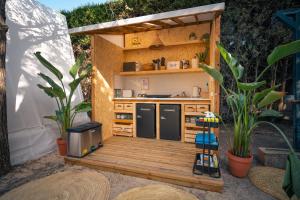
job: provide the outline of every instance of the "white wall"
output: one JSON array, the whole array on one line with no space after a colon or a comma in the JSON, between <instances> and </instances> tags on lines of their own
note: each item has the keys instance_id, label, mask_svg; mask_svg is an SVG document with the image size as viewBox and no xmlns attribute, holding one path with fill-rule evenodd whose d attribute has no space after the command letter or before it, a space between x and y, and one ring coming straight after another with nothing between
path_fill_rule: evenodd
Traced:
<instances>
[{"instance_id":1,"label":"white wall","mask_svg":"<svg viewBox=\"0 0 300 200\"><path fill-rule=\"evenodd\" d=\"M144 76L135 76L121 77L119 76L115 78L115 88L126 89L133 89L136 95L140 93L155 94L168 94L175 95L180 94L184 91L188 96L192 96L192 89L194 85L202 88L202 92L208 92L208 87L206 84L208 81L208 77L203 73L192 73L194 74L185 73L181 74L179 73L177 74L156 75ZM149 90L142 90L141 80L141 79L147 78L149 82Z\"/></svg>"},{"instance_id":2,"label":"white wall","mask_svg":"<svg viewBox=\"0 0 300 200\"><path fill-rule=\"evenodd\" d=\"M66 21L64 16L57 12L42 5L34 0L7 0L6 6L7 24L9 28L7 36L8 41L7 46L6 64L7 74L7 101L8 123L9 141L11 156L11 161L13 165L22 163L28 160L35 159L56 149L56 145L55 141L58 135L58 130L56 124L44 119L43 116L53 114L56 107L55 102L43 93L36 85L38 83L44 83L36 74L41 71L44 73L51 74L37 60L32 53L37 51L41 51L43 56L49 60L58 68L63 71L64 77L63 82L68 83L71 79L67 69L74 63L74 58ZM74 96L73 103L77 103L82 100L81 90L77 90ZM81 115L77 120L81 122L89 120L86 115Z\"/></svg>"}]
</instances>

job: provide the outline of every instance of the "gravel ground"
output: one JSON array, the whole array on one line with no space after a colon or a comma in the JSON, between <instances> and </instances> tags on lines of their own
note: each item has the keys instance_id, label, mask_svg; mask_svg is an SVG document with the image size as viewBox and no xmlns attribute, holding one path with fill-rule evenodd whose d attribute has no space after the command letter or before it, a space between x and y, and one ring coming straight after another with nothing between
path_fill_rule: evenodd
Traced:
<instances>
[{"instance_id":1,"label":"gravel ground","mask_svg":"<svg viewBox=\"0 0 300 200\"><path fill-rule=\"evenodd\" d=\"M246 200L269 200L275 199L256 188L256 187L252 185L248 178L241 179L231 176L226 168L226 164L225 153L227 149L227 143L226 141L229 135L231 128L227 129L223 128L220 135L221 146L220 147L221 154L222 174L225 184L223 193L218 193L172 185L173 186L187 191L195 195L201 200ZM65 165L62 157L58 156L56 152L54 152L37 160L31 161L19 166L14 166L11 172L4 176L0 177L0 196L12 189L30 181L56 173L67 170L82 170L86 168L82 167ZM107 177L110 182L111 188L110 200L114 198L119 194L132 188L152 184L163 183L155 181L123 175L116 173L98 171ZM285 147L285 144L278 134L275 134L271 128L263 127L257 130L253 137L253 151L256 155L257 147L261 146L270 147ZM287 134L291 137L291 128L287 125L283 125L284 130L287 130ZM256 159L254 159L253 165L259 165Z\"/></svg>"}]
</instances>

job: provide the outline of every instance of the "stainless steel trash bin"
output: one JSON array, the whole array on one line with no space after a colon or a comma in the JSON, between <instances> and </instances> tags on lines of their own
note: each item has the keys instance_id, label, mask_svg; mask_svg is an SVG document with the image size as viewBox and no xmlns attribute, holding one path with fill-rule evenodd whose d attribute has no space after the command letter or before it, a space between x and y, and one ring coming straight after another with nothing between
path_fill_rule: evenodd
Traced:
<instances>
[{"instance_id":1,"label":"stainless steel trash bin","mask_svg":"<svg viewBox=\"0 0 300 200\"><path fill-rule=\"evenodd\" d=\"M103 145L102 142L101 124L97 122L90 122L78 126L67 129L68 133L68 156L77 157L82 157L97 149Z\"/></svg>"}]
</instances>

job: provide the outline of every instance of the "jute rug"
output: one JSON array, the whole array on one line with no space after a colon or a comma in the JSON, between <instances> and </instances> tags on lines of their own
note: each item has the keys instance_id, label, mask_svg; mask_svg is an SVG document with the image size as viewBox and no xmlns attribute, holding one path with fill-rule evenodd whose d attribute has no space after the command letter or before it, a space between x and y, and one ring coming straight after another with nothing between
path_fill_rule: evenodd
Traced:
<instances>
[{"instance_id":1,"label":"jute rug","mask_svg":"<svg viewBox=\"0 0 300 200\"><path fill-rule=\"evenodd\" d=\"M177 189L166 185L162 185L156 184L158 185L149 185L147 186L134 188L118 195L115 199L116 200L198 200L198 198L191 194L182 190Z\"/></svg>"},{"instance_id":2,"label":"jute rug","mask_svg":"<svg viewBox=\"0 0 300 200\"><path fill-rule=\"evenodd\" d=\"M109 198L110 188L109 182L106 177L99 173L92 171L68 171L59 173L37 180L30 182L10 191L0 198L0 200L106 200Z\"/></svg>"},{"instance_id":3,"label":"jute rug","mask_svg":"<svg viewBox=\"0 0 300 200\"><path fill-rule=\"evenodd\" d=\"M248 176L252 183L258 188L268 194L280 200L289 200L288 196L287 196L282 188L282 185L285 171L284 170L271 167L262 167L258 166L260 167L253 167L250 171Z\"/></svg>"}]
</instances>

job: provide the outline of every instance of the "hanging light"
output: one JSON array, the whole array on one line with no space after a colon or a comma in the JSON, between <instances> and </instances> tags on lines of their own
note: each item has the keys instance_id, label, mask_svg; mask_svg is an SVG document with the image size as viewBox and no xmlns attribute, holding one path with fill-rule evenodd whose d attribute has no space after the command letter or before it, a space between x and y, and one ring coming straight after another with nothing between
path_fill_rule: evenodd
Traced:
<instances>
[{"instance_id":1,"label":"hanging light","mask_svg":"<svg viewBox=\"0 0 300 200\"><path fill-rule=\"evenodd\" d=\"M165 46L159 37L158 33L156 33L156 37L155 39L149 47L149 49L154 50L159 50L163 48Z\"/></svg>"}]
</instances>

